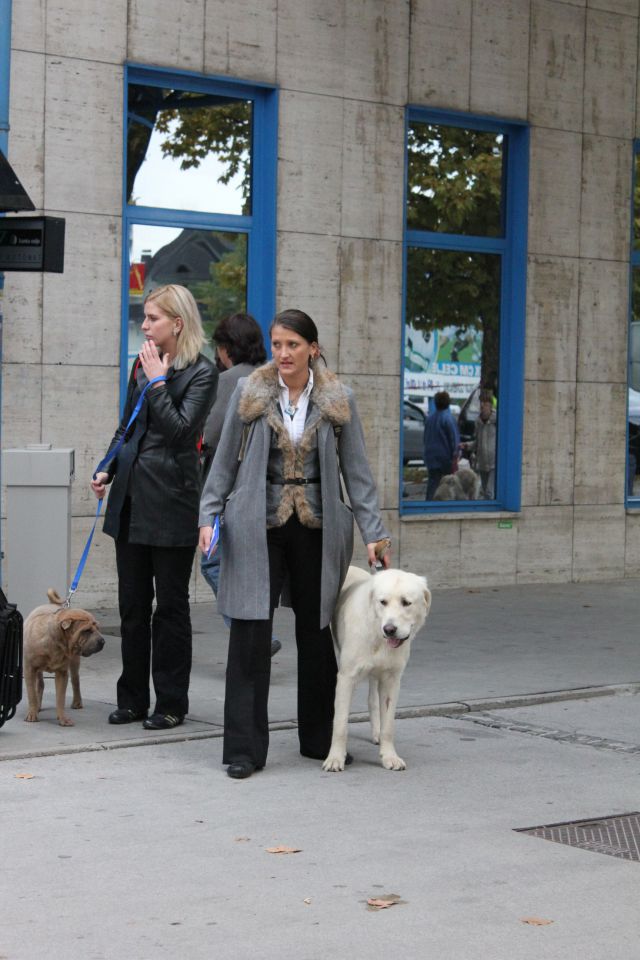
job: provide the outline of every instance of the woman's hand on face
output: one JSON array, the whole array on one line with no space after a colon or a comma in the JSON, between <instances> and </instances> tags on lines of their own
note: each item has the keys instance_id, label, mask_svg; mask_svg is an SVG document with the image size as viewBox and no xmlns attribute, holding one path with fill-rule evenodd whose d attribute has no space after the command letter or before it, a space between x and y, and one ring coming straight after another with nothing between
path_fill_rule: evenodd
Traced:
<instances>
[{"instance_id":1,"label":"woman's hand on face","mask_svg":"<svg viewBox=\"0 0 640 960\"><path fill-rule=\"evenodd\" d=\"M199 536L199 547L202 553L206 556L208 552L213 532L213 526L204 526L200 527ZM210 555L214 556L217 549L217 543Z\"/></svg>"},{"instance_id":2,"label":"woman's hand on face","mask_svg":"<svg viewBox=\"0 0 640 960\"><path fill-rule=\"evenodd\" d=\"M109 478L108 473L104 472L96 473L96 478L91 480L90 484L93 491L98 499L103 499L106 492L106 484Z\"/></svg>"},{"instance_id":3,"label":"woman's hand on face","mask_svg":"<svg viewBox=\"0 0 640 960\"><path fill-rule=\"evenodd\" d=\"M169 356L165 353L161 359L155 343L150 340L146 340L143 344L139 353L140 360L144 373L149 381L159 376L166 377L169 367ZM153 389L161 385L159 384L154 384Z\"/></svg>"},{"instance_id":4,"label":"woman's hand on face","mask_svg":"<svg viewBox=\"0 0 640 960\"><path fill-rule=\"evenodd\" d=\"M371 542L366 545L367 547L368 561L370 567L374 567L378 562L378 558L376 555L376 550L377 542ZM391 564L390 555L390 549L388 546L380 561L385 569L389 568Z\"/></svg>"}]
</instances>

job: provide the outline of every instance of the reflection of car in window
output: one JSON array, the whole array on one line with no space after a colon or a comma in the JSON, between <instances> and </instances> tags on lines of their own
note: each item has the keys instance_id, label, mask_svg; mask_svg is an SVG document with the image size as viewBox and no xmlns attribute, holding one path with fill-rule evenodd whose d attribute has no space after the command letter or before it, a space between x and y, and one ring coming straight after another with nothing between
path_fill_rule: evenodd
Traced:
<instances>
[{"instance_id":1,"label":"reflection of car in window","mask_svg":"<svg viewBox=\"0 0 640 960\"><path fill-rule=\"evenodd\" d=\"M408 401L404 401L403 410L403 463L406 464L411 461L423 461L423 439L425 418L421 409Z\"/></svg>"},{"instance_id":2,"label":"reflection of car in window","mask_svg":"<svg viewBox=\"0 0 640 960\"><path fill-rule=\"evenodd\" d=\"M627 468L629 472L627 491L628 496L639 496L640 492L636 479L640 470L640 392L629 387L628 394L628 461Z\"/></svg>"}]
</instances>

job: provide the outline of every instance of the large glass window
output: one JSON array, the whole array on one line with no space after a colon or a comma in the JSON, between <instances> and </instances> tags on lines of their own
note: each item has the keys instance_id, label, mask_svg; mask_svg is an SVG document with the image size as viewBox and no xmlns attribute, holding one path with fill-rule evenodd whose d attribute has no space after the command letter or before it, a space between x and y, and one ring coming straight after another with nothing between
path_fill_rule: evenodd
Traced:
<instances>
[{"instance_id":1,"label":"large glass window","mask_svg":"<svg viewBox=\"0 0 640 960\"><path fill-rule=\"evenodd\" d=\"M209 340L218 322L233 311L250 310L265 329L273 316L275 276L275 189L277 117L276 92L269 88L134 67L128 67L126 91L126 162L124 220L125 225L124 264L126 293L123 306L123 389L141 340L142 303L147 292L165 283L179 283L189 287L198 304Z\"/></svg>"},{"instance_id":2,"label":"large glass window","mask_svg":"<svg viewBox=\"0 0 640 960\"><path fill-rule=\"evenodd\" d=\"M527 127L410 108L407 129L407 161L401 506L403 513L429 509L519 509L523 374L522 370L526 241Z\"/></svg>"}]
</instances>

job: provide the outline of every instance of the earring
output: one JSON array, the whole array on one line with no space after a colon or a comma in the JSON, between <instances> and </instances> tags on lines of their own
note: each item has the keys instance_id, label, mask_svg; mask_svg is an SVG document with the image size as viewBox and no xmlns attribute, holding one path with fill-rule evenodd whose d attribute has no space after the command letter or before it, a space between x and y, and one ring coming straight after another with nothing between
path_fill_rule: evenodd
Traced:
<instances>
[{"instance_id":1,"label":"earring","mask_svg":"<svg viewBox=\"0 0 640 960\"><path fill-rule=\"evenodd\" d=\"M172 332L174 337L177 337L179 333L178 329L176 328L174 328Z\"/></svg>"}]
</instances>

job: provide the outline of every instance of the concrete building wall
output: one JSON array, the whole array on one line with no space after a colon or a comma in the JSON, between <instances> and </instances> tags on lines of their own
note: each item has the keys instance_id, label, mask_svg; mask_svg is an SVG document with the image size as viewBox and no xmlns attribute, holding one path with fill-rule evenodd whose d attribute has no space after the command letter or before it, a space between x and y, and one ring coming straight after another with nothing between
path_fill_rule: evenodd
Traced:
<instances>
[{"instance_id":1,"label":"concrete building wall","mask_svg":"<svg viewBox=\"0 0 640 960\"><path fill-rule=\"evenodd\" d=\"M4 448L39 440L76 448L77 475L73 491L73 557L78 558L96 506L87 481L117 423L121 300L123 63L127 61L278 84L280 91L278 191L277 307L298 306L317 319L329 363L356 389L384 516L393 533L396 564L428 575L434 587L530 581L640 577L640 511L625 511L624 494L630 208L632 140L637 134L638 0L238 0L110 0L20 0L13 5L10 159L39 210L67 218L66 273L5 276L2 439ZM531 137L522 510L504 527L495 513L398 518L404 146L404 107L410 103L529 121ZM115 594L114 546L107 537L97 536L77 600L87 606L113 602ZM194 597L210 599L208 589L194 572Z\"/></svg>"}]
</instances>

